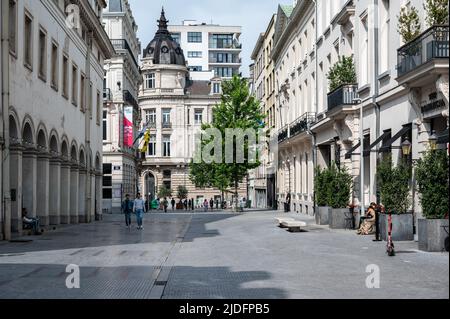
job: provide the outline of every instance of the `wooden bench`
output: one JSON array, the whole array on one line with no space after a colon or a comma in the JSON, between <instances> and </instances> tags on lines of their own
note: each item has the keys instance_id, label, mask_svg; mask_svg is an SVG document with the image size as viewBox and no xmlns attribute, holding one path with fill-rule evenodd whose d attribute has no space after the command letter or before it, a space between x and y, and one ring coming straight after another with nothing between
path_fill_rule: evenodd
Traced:
<instances>
[{"instance_id":1,"label":"wooden bench","mask_svg":"<svg viewBox=\"0 0 450 319\"><path fill-rule=\"evenodd\" d=\"M284 228L287 228L289 232L301 232L301 228L304 227L308 226L307 225L305 222L292 220L290 221L286 221L286 220L281 223Z\"/></svg>"},{"instance_id":2,"label":"wooden bench","mask_svg":"<svg viewBox=\"0 0 450 319\"><path fill-rule=\"evenodd\" d=\"M284 227L282 223L285 221L296 221L292 218L288 218L280 217L278 219L278 217L274 219L277 221L277 222L280 228L287 228L285 227Z\"/></svg>"}]
</instances>

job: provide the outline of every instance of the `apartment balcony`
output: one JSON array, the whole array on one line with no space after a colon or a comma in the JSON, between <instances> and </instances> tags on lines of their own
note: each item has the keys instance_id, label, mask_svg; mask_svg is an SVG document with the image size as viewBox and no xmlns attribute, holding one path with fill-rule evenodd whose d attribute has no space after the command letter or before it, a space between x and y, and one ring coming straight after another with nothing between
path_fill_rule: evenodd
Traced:
<instances>
[{"instance_id":1,"label":"apartment balcony","mask_svg":"<svg viewBox=\"0 0 450 319\"><path fill-rule=\"evenodd\" d=\"M412 86L418 87L430 82L440 74L448 73L449 61L448 63L449 53L449 26L433 26L425 31L415 39L398 49L397 80L400 85L405 84Z\"/></svg>"},{"instance_id":2,"label":"apartment balcony","mask_svg":"<svg viewBox=\"0 0 450 319\"><path fill-rule=\"evenodd\" d=\"M128 90L124 90L123 93L123 98L124 102L128 103L133 106L137 108L138 107L138 103L136 99L133 96Z\"/></svg>"},{"instance_id":3,"label":"apartment balcony","mask_svg":"<svg viewBox=\"0 0 450 319\"><path fill-rule=\"evenodd\" d=\"M351 84L349 85L343 85L339 87L333 91L329 93L327 98L328 104L328 113L340 112L345 110L347 108L353 109L353 106L357 103L356 99L359 97L358 92L358 84Z\"/></svg>"},{"instance_id":4,"label":"apartment balcony","mask_svg":"<svg viewBox=\"0 0 450 319\"><path fill-rule=\"evenodd\" d=\"M208 59L210 64L227 65L240 65L242 64L242 60L241 58L223 59L218 59L217 57L213 57Z\"/></svg>"},{"instance_id":5,"label":"apartment balcony","mask_svg":"<svg viewBox=\"0 0 450 319\"><path fill-rule=\"evenodd\" d=\"M287 140L293 139L302 133L307 132L311 125L315 123L317 118L316 113L309 112L304 114L296 120L289 125L280 130L278 134L278 143L282 143Z\"/></svg>"},{"instance_id":6,"label":"apartment balcony","mask_svg":"<svg viewBox=\"0 0 450 319\"><path fill-rule=\"evenodd\" d=\"M104 89L103 90L103 98L104 102L108 102L112 101L112 94L111 89L107 88L106 88Z\"/></svg>"},{"instance_id":7,"label":"apartment balcony","mask_svg":"<svg viewBox=\"0 0 450 319\"><path fill-rule=\"evenodd\" d=\"M110 40L113 46L117 53L118 52L123 51L127 51L131 57L135 64L138 69L139 67L139 65L134 55L128 42L124 39L112 39Z\"/></svg>"},{"instance_id":8,"label":"apartment balcony","mask_svg":"<svg viewBox=\"0 0 450 319\"><path fill-rule=\"evenodd\" d=\"M163 122L162 125L162 129L166 129L169 130L173 128L171 127L173 127L171 122Z\"/></svg>"},{"instance_id":9,"label":"apartment balcony","mask_svg":"<svg viewBox=\"0 0 450 319\"><path fill-rule=\"evenodd\" d=\"M242 50L242 44L240 43L236 40L232 41L226 41L210 42L209 45L209 49L212 50Z\"/></svg>"},{"instance_id":10,"label":"apartment balcony","mask_svg":"<svg viewBox=\"0 0 450 319\"><path fill-rule=\"evenodd\" d=\"M316 113L306 113L303 115L295 121L290 125L290 138L292 138L302 133L307 131L309 129L310 125L316 121Z\"/></svg>"}]
</instances>

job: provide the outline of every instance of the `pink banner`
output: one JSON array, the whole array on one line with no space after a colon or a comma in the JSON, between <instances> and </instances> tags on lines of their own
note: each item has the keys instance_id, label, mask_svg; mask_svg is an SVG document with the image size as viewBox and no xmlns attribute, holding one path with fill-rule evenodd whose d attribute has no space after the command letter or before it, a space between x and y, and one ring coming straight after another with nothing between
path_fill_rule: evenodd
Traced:
<instances>
[{"instance_id":1,"label":"pink banner","mask_svg":"<svg viewBox=\"0 0 450 319\"><path fill-rule=\"evenodd\" d=\"M133 145L133 107L125 107L124 110L124 132L123 130L124 138L124 146L128 147L132 147Z\"/></svg>"}]
</instances>

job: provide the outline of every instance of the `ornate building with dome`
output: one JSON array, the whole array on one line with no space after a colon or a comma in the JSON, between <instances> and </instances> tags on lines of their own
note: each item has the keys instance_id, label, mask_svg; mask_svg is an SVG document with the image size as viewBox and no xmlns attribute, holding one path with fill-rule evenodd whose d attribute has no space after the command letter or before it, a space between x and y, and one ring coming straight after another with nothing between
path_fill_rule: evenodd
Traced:
<instances>
[{"instance_id":1,"label":"ornate building with dome","mask_svg":"<svg viewBox=\"0 0 450 319\"><path fill-rule=\"evenodd\" d=\"M212 110L216 103L220 103L220 94L214 93L214 83L220 83L220 78L209 81L191 81L184 53L180 46L172 37L168 29L168 21L163 10L158 21L158 29L154 38L144 50L141 68L143 82L139 92L139 106L142 113L142 127L149 122L151 136L149 145L142 164L140 189L143 194L148 195L150 199L157 197L159 188L163 185L173 190L172 196L176 198L178 186L183 185L188 189L189 193L188 197L196 200L196 204L201 204L204 199L220 199L220 191L212 189L197 189L189 180L189 164L194 154L194 137L201 129L202 123L209 123L212 119ZM246 189L243 185L240 190L239 197L246 197ZM231 196L224 199L231 200Z\"/></svg>"}]
</instances>

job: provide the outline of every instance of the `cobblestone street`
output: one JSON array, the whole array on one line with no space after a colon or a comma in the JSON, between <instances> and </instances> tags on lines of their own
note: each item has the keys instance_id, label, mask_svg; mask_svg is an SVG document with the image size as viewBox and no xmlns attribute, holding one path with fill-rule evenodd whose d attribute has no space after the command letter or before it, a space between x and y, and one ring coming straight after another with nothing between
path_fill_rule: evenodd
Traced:
<instances>
[{"instance_id":1,"label":"cobblestone street","mask_svg":"<svg viewBox=\"0 0 450 319\"><path fill-rule=\"evenodd\" d=\"M146 214L144 231L126 229L120 215L105 215L103 221L90 224L64 226L38 237L25 237L20 239L34 239L30 242L0 243L0 298L128 298L132 299L185 298L355 298L449 298L449 253L420 253L415 242L396 243L397 257L388 257L385 253L385 244L372 242L373 237L357 237L353 231L335 231L322 226L316 226L309 217L294 214L290 216L307 222L309 226L301 233L290 233L277 227L273 218L281 214L274 212L248 212L240 215L219 212L215 213ZM80 289L66 289L66 266L70 264L79 265L81 272ZM371 264L380 266L381 289L366 289L366 267Z\"/></svg>"}]
</instances>

